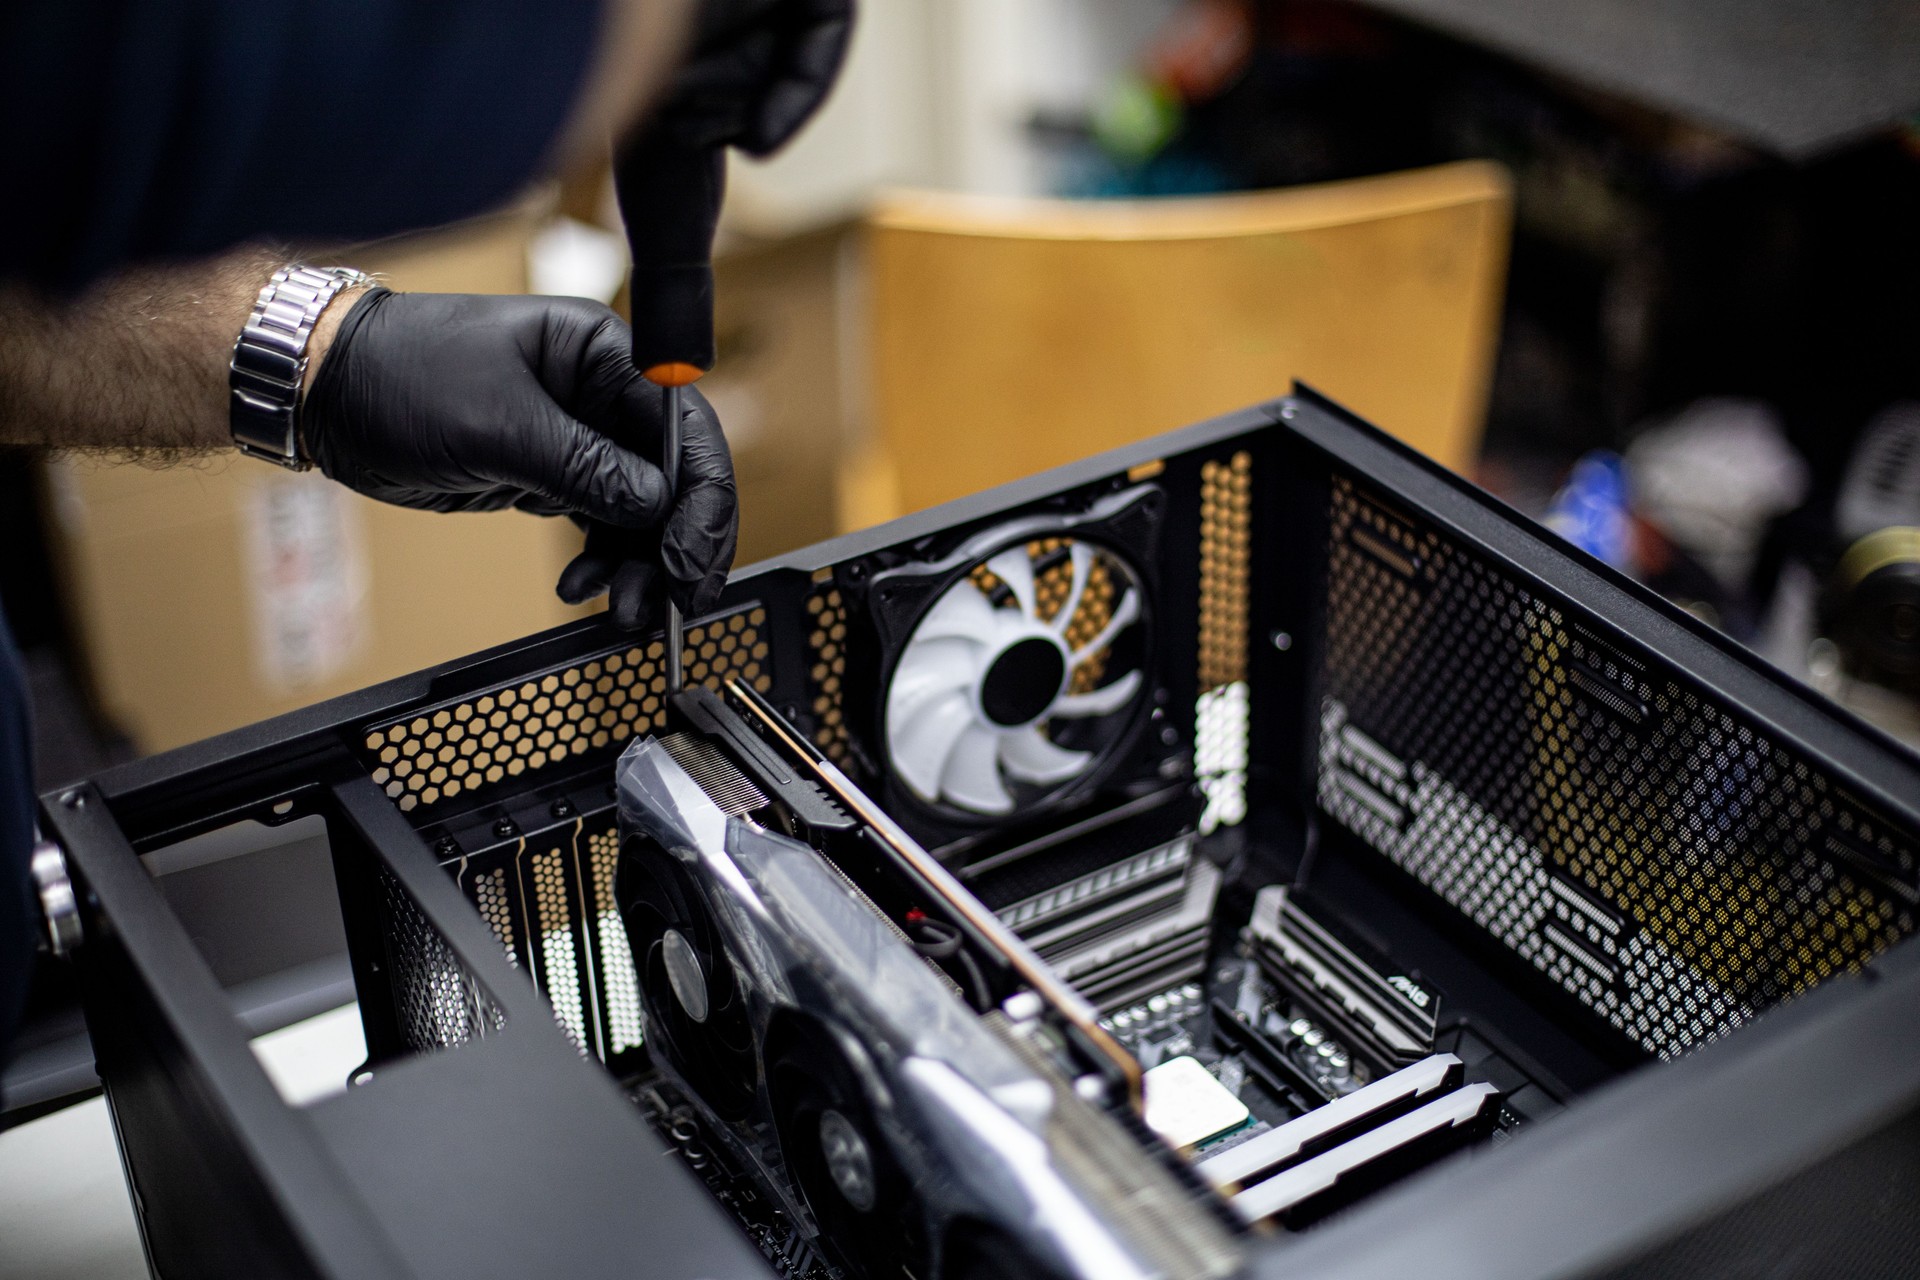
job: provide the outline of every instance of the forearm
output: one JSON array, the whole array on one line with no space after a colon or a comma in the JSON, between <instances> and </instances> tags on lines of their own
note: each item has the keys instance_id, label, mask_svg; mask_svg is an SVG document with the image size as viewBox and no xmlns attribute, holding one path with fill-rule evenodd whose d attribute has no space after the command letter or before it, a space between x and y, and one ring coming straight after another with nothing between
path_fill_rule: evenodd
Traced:
<instances>
[{"instance_id":1,"label":"forearm","mask_svg":"<svg viewBox=\"0 0 1920 1280\"><path fill-rule=\"evenodd\" d=\"M227 362L260 288L286 259L250 247L210 261L133 271L107 279L77 298L61 301L19 288L0 289L0 443L149 454L195 453L229 447ZM347 306L345 293L326 310L309 346L311 376Z\"/></svg>"}]
</instances>

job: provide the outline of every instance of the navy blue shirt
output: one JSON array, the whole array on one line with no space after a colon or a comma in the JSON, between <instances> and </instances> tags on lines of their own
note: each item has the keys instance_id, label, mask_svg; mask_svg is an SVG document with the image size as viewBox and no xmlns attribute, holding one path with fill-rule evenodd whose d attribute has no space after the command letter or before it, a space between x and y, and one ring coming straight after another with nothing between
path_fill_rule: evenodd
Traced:
<instances>
[{"instance_id":1,"label":"navy blue shirt","mask_svg":"<svg viewBox=\"0 0 1920 1280\"><path fill-rule=\"evenodd\" d=\"M568 115L598 34L599 0L0 0L0 278L68 291L127 263L204 256L252 239L361 241L454 220L500 205L534 174ZM25 687L11 637L0 618L0 1062L24 999L35 937L27 862L34 811Z\"/></svg>"},{"instance_id":2,"label":"navy blue shirt","mask_svg":"<svg viewBox=\"0 0 1920 1280\"><path fill-rule=\"evenodd\" d=\"M31 971L37 916L34 912L27 865L33 822L31 751L25 682L9 628L0 614L0 1063L5 1061L5 1049L26 997L26 984Z\"/></svg>"}]
</instances>

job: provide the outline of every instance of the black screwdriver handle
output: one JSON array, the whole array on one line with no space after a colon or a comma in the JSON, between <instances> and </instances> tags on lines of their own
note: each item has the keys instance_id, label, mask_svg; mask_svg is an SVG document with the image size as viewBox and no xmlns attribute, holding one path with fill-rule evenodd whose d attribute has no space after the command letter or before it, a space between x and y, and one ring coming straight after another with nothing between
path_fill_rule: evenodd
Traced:
<instances>
[{"instance_id":1,"label":"black screwdriver handle","mask_svg":"<svg viewBox=\"0 0 1920 1280\"><path fill-rule=\"evenodd\" d=\"M623 148L615 169L616 188L631 253L632 354L636 365L654 382L684 385L714 367L712 244L726 184L724 148L689 147L655 127L638 134ZM672 371L673 364L692 368Z\"/></svg>"}]
</instances>

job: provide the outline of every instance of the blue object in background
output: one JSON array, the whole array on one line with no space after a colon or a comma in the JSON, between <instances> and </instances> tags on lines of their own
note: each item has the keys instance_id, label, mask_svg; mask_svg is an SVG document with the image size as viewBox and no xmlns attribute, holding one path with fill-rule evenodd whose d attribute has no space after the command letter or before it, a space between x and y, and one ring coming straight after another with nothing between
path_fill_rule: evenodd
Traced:
<instances>
[{"instance_id":1,"label":"blue object in background","mask_svg":"<svg viewBox=\"0 0 1920 1280\"><path fill-rule=\"evenodd\" d=\"M1611 450L1594 450L1580 457L1564 485L1554 496L1542 523L1576 546L1617 569L1628 572L1631 567L1632 532L1627 475L1623 458Z\"/></svg>"}]
</instances>

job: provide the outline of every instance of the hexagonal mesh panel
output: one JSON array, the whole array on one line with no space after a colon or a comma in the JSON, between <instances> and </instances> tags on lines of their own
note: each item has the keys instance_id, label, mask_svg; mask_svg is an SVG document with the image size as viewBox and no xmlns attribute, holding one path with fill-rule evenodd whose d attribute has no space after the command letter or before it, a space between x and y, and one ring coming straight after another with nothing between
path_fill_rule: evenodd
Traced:
<instances>
[{"instance_id":1,"label":"hexagonal mesh panel","mask_svg":"<svg viewBox=\"0 0 1920 1280\"><path fill-rule=\"evenodd\" d=\"M1203 831L1239 823L1246 814L1245 786L1248 757L1249 693L1246 682L1250 572L1252 458L1244 449L1227 460L1209 460L1202 466L1199 620L1199 694L1195 711L1195 769L1207 802L1201 821Z\"/></svg>"},{"instance_id":2,"label":"hexagonal mesh panel","mask_svg":"<svg viewBox=\"0 0 1920 1280\"><path fill-rule=\"evenodd\" d=\"M362 744L373 778L405 812L432 805L599 750L615 751L634 735L653 731L660 723L665 686L664 649L659 641L608 651L595 658L368 728ZM764 610L755 606L687 629L683 654L687 681L716 688L736 674L764 692L771 684L769 650L759 631L766 621Z\"/></svg>"},{"instance_id":3,"label":"hexagonal mesh panel","mask_svg":"<svg viewBox=\"0 0 1920 1280\"><path fill-rule=\"evenodd\" d=\"M1837 973L1854 969L1914 929L1919 841L1871 812L1790 745L1775 740L1573 604L1535 591L1342 477L1333 493L1318 793L1321 807L1650 1051L1672 1057Z\"/></svg>"},{"instance_id":4,"label":"hexagonal mesh panel","mask_svg":"<svg viewBox=\"0 0 1920 1280\"><path fill-rule=\"evenodd\" d=\"M814 744L836 764L846 765L849 753L849 737L842 706L847 628L846 608L840 590L833 584L830 574L822 573L805 600L809 626L808 645L810 658L807 684L814 718Z\"/></svg>"}]
</instances>

